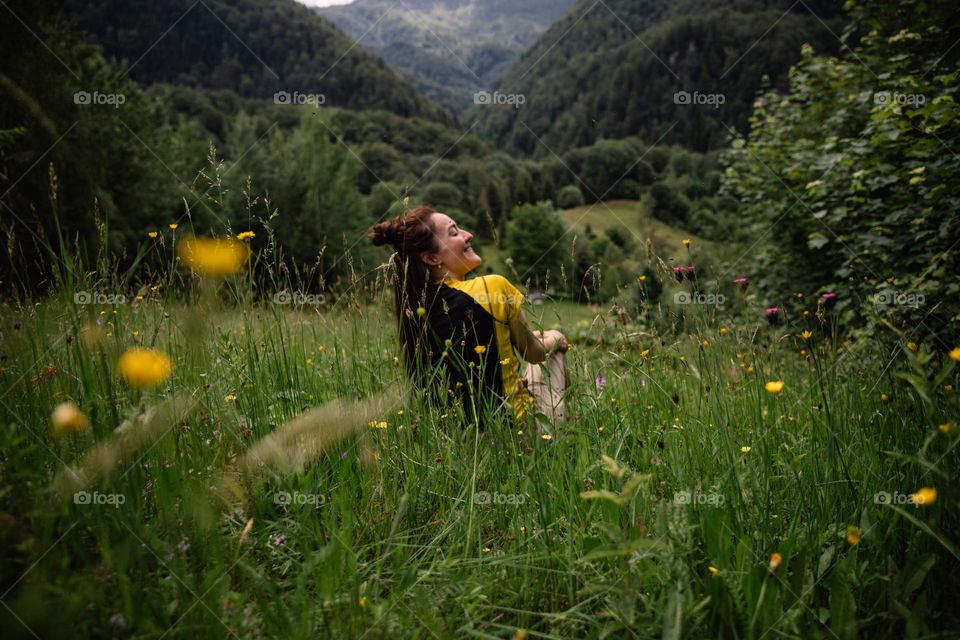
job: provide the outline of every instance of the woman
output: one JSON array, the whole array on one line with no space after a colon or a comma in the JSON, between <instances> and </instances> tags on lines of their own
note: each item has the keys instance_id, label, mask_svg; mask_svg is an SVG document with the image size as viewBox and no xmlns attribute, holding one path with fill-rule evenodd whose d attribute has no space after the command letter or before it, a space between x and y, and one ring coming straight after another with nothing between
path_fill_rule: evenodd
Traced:
<instances>
[{"instance_id":1,"label":"woman","mask_svg":"<svg viewBox=\"0 0 960 640\"><path fill-rule=\"evenodd\" d=\"M556 423L565 420L562 394L568 384L564 357L568 342L560 331L532 332L521 308L522 294L502 276L492 275L466 279L467 274L483 262L472 246L473 235L462 229L449 216L425 205L408 210L397 218L374 225L369 235L374 245L393 246L395 309L406 365L413 379L423 389L462 399L468 417L482 419L482 407L511 407L513 416L520 418L534 407ZM520 358L529 363L522 378L519 370ZM535 365L546 364L547 376Z\"/></svg>"}]
</instances>

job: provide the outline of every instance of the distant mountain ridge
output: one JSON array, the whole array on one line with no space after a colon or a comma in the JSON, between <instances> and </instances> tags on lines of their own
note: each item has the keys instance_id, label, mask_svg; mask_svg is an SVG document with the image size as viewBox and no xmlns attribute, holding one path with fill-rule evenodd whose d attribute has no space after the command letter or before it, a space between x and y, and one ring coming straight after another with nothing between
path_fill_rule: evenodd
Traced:
<instances>
[{"instance_id":1,"label":"distant mountain ridge","mask_svg":"<svg viewBox=\"0 0 960 640\"><path fill-rule=\"evenodd\" d=\"M322 96L323 104L361 110L383 109L402 116L421 117L452 125L453 118L411 86L377 57L355 46L348 37L308 8L292 0L205 0L199 3L188 0L70 0L71 9L79 27L104 49L106 55L121 62L120 67L130 69L130 77L144 84L167 83L214 90L228 89L243 97L271 99L278 93L306 96Z\"/></svg>"},{"instance_id":2,"label":"distant mountain ridge","mask_svg":"<svg viewBox=\"0 0 960 640\"><path fill-rule=\"evenodd\" d=\"M360 46L380 56L423 93L454 113L460 113L473 104L473 93L487 88L573 4L574 0L357 0L353 4L313 9L359 42Z\"/></svg>"},{"instance_id":3,"label":"distant mountain ridge","mask_svg":"<svg viewBox=\"0 0 960 640\"><path fill-rule=\"evenodd\" d=\"M544 155L591 144L602 138L617 139L637 135L649 142L675 143L700 151L726 146L730 129L745 129L756 92L765 85L784 86L790 65L799 59L802 44L809 43L818 51L839 51L840 3L823 0L798 3L787 0L603 0L578 0L506 73L495 88L502 94L523 96L523 106L519 110L503 104L477 105L466 112L465 120L480 120L476 131L499 147L514 153ZM711 105L683 103L682 93L722 102Z\"/></svg>"}]
</instances>

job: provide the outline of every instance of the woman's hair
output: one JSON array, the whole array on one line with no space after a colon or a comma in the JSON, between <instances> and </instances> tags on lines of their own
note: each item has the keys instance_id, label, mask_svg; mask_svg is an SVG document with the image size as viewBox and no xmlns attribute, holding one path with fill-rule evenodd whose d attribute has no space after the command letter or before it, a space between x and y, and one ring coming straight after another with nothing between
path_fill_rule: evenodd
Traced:
<instances>
[{"instance_id":1,"label":"woman's hair","mask_svg":"<svg viewBox=\"0 0 960 640\"><path fill-rule=\"evenodd\" d=\"M431 280L428 266L421 258L422 254L437 251L438 247L434 231L429 220L431 215L438 212L430 206L419 206L408 210L396 218L375 224L370 230L369 237L375 246L391 244L395 252L391 257L394 268L393 279L396 312L400 342L404 352L407 368L415 381L425 382L429 364L427 350L431 347L426 332L427 313L417 313L419 307L429 311L432 307L438 288Z\"/></svg>"}]
</instances>

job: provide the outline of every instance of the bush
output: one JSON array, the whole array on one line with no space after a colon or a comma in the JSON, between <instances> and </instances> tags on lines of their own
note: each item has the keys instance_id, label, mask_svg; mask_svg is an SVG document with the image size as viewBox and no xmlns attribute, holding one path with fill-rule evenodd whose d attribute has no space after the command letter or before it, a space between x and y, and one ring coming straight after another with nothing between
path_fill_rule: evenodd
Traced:
<instances>
[{"instance_id":1,"label":"bush","mask_svg":"<svg viewBox=\"0 0 960 640\"><path fill-rule=\"evenodd\" d=\"M544 287L547 281L559 282L560 268L564 258L564 237L566 230L564 223L558 215L552 211L552 204L548 202L541 202L535 205L524 205L514 209L511 222L507 225L507 248L515 269L523 282L532 281L536 287Z\"/></svg>"},{"instance_id":2,"label":"bush","mask_svg":"<svg viewBox=\"0 0 960 640\"><path fill-rule=\"evenodd\" d=\"M565 210L583 206L584 202L584 198L579 187L575 185L567 185L560 189L557 195L557 200L559 208Z\"/></svg>"}]
</instances>

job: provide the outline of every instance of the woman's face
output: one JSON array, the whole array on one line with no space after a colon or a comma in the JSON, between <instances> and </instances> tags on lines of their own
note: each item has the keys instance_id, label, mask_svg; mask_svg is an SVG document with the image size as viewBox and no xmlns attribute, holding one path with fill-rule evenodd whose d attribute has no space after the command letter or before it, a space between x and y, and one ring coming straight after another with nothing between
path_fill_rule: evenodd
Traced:
<instances>
[{"instance_id":1,"label":"woman's face","mask_svg":"<svg viewBox=\"0 0 960 640\"><path fill-rule=\"evenodd\" d=\"M456 279L463 279L467 273L480 265L482 261L481 257L475 252L471 245L473 235L457 226L456 222L444 213L434 213L430 217L438 248L435 253L424 254L424 260L438 276L445 274Z\"/></svg>"}]
</instances>

